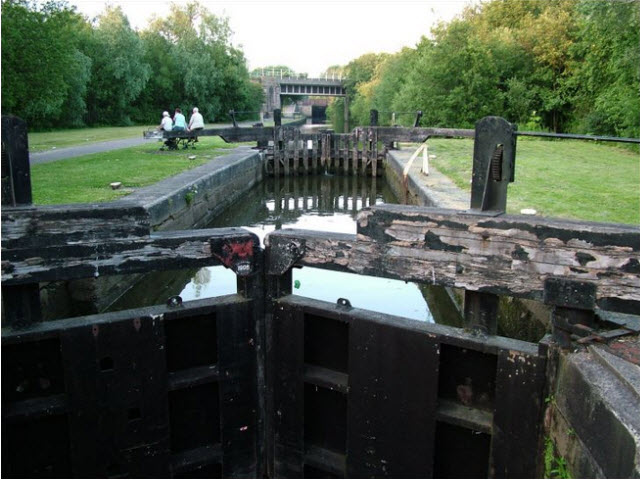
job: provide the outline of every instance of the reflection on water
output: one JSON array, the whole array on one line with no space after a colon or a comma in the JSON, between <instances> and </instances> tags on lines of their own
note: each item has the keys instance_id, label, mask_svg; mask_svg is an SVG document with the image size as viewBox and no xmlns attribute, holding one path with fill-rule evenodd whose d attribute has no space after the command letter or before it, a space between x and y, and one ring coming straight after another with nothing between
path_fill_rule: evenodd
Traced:
<instances>
[{"instance_id":1,"label":"reflection on water","mask_svg":"<svg viewBox=\"0 0 640 480\"><path fill-rule=\"evenodd\" d=\"M210 224L209 227L244 227L256 234L263 244L265 235L276 229L293 228L356 234L356 213L366 206L395 202L392 192L381 178L321 175L283 178L270 178L258 185ZM335 303L340 297L349 299L353 306L425 321L434 321L422 293L416 284L401 281L364 276L305 267L293 270L294 290L295 294ZM171 273L172 279L169 283L166 276L159 276L158 280L148 279L132 289L111 308L115 310L137 306L163 303L169 296L179 294L185 301L236 293L236 277L231 271L219 266Z\"/></svg>"}]
</instances>

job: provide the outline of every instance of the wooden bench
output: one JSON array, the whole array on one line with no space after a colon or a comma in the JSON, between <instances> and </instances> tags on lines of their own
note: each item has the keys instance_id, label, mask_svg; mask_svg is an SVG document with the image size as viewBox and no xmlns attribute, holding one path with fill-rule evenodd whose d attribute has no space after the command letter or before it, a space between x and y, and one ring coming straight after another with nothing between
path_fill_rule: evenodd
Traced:
<instances>
[{"instance_id":1,"label":"wooden bench","mask_svg":"<svg viewBox=\"0 0 640 480\"><path fill-rule=\"evenodd\" d=\"M143 132L143 137L146 139L153 139L164 140L163 145L159 150L178 150L179 148L186 149L190 148L195 149L195 144L197 140L196 132L190 132L186 131L182 132L167 132L158 130L151 130ZM170 136L164 135L167 133L173 134Z\"/></svg>"}]
</instances>

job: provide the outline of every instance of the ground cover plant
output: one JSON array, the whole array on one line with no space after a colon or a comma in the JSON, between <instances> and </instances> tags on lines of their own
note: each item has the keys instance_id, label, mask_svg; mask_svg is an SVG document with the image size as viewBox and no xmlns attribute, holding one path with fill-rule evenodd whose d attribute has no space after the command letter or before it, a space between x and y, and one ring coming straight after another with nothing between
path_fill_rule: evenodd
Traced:
<instances>
[{"instance_id":1,"label":"ground cover plant","mask_svg":"<svg viewBox=\"0 0 640 480\"><path fill-rule=\"evenodd\" d=\"M55 130L51 131L33 132L28 132L29 152L38 152L61 148L84 145L100 142L114 140L119 140L129 138L142 137L144 131L155 128L157 125L137 125L139 126L119 127L98 127ZM205 125L205 128L222 128L231 126L231 120L227 123L210 123ZM262 124L266 127L275 125L273 120L265 120ZM281 123L285 124L296 120L291 118L283 118ZM241 126L250 126L250 122L241 124Z\"/></svg>"},{"instance_id":2,"label":"ground cover plant","mask_svg":"<svg viewBox=\"0 0 640 480\"><path fill-rule=\"evenodd\" d=\"M128 127L111 127L89 128L70 129L42 132L28 132L29 152L37 152L67 147L83 145L105 141L125 139L129 138L142 137L143 131L152 127L136 126Z\"/></svg>"},{"instance_id":3,"label":"ground cover plant","mask_svg":"<svg viewBox=\"0 0 640 480\"><path fill-rule=\"evenodd\" d=\"M539 215L592 221L640 224L640 160L638 151L594 142L567 140L545 140L518 138L517 148L515 182L509 185L507 208L509 213L519 213L522 208L534 208ZM452 179L459 188L469 192L472 169L473 139L432 139L428 141L430 154L437 155L432 162L434 167Z\"/></svg>"},{"instance_id":4,"label":"ground cover plant","mask_svg":"<svg viewBox=\"0 0 640 480\"><path fill-rule=\"evenodd\" d=\"M196 149L169 151L159 151L161 143L153 141L139 146L67 159L49 163L35 165L31 167L33 200L36 205L111 201L130 193L135 189L149 185L188 169L196 167L226 153L238 144L227 144L218 137L201 137ZM110 186L111 182L122 182L122 188L113 191Z\"/></svg>"}]
</instances>

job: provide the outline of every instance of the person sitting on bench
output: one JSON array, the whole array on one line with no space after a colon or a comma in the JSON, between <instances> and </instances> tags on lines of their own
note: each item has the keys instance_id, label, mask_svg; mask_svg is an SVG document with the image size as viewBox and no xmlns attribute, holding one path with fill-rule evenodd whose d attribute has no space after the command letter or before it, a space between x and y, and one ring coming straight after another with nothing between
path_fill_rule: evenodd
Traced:
<instances>
[{"instance_id":1,"label":"person sitting on bench","mask_svg":"<svg viewBox=\"0 0 640 480\"><path fill-rule=\"evenodd\" d=\"M185 131L186 129L186 121L185 117L182 113L180 108L176 108L173 120L174 124L173 127L173 131Z\"/></svg>"},{"instance_id":2,"label":"person sitting on bench","mask_svg":"<svg viewBox=\"0 0 640 480\"><path fill-rule=\"evenodd\" d=\"M203 116L199 113L199 109L197 107L193 107L193 112L188 125L188 131L194 131L203 130L204 126ZM197 137L195 137L195 141L198 141Z\"/></svg>"},{"instance_id":3,"label":"person sitting on bench","mask_svg":"<svg viewBox=\"0 0 640 480\"><path fill-rule=\"evenodd\" d=\"M157 128L157 130L171 131L173 127L173 123L170 116L169 115L168 111L164 111L162 115L163 115L163 117L160 124Z\"/></svg>"}]
</instances>

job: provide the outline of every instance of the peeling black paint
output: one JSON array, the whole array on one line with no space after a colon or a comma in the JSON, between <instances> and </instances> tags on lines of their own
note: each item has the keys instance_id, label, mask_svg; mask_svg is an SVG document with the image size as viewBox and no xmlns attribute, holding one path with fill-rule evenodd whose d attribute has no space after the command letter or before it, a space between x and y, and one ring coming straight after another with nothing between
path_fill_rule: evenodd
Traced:
<instances>
[{"instance_id":1,"label":"peeling black paint","mask_svg":"<svg viewBox=\"0 0 640 480\"><path fill-rule=\"evenodd\" d=\"M582 269L574 267L570 267L570 271L574 273L583 274L589 273L589 271L587 270Z\"/></svg>"},{"instance_id":2,"label":"peeling black paint","mask_svg":"<svg viewBox=\"0 0 640 480\"><path fill-rule=\"evenodd\" d=\"M511 255L514 260L516 260L525 261L529 259L529 256L527 251L523 249L520 245L516 245L515 249L514 250Z\"/></svg>"},{"instance_id":3,"label":"peeling black paint","mask_svg":"<svg viewBox=\"0 0 640 480\"><path fill-rule=\"evenodd\" d=\"M577 252L575 255L576 260L578 261L581 266L585 266L590 262L596 260L596 258L591 255L587 253L581 252Z\"/></svg>"},{"instance_id":4,"label":"peeling black paint","mask_svg":"<svg viewBox=\"0 0 640 480\"><path fill-rule=\"evenodd\" d=\"M425 243L425 248L427 249L460 253L465 249L461 246L448 244L441 241L440 237L432 232L427 232L424 239Z\"/></svg>"},{"instance_id":5,"label":"peeling black paint","mask_svg":"<svg viewBox=\"0 0 640 480\"><path fill-rule=\"evenodd\" d=\"M586 242L598 247L613 245L632 248L635 251L640 251L640 229L637 233L633 232L607 232L589 231L577 232L574 230L567 230L545 225L533 225L521 222L511 222L503 221L490 220L478 223L479 227L502 230L516 229L532 233L541 241L551 238L556 238L566 243L571 240L577 240Z\"/></svg>"},{"instance_id":6,"label":"peeling black paint","mask_svg":"<svg viewBox=\"0 0 640 480\"><path fill-rule=\"evenodd\" d=\"M640 262L635 258L630 258L623 266L622 264L621 270L626 273L640 273Z\"/></svg>"}]
</instances>

